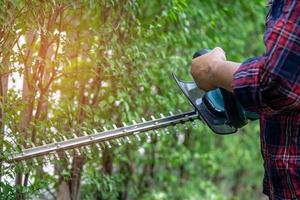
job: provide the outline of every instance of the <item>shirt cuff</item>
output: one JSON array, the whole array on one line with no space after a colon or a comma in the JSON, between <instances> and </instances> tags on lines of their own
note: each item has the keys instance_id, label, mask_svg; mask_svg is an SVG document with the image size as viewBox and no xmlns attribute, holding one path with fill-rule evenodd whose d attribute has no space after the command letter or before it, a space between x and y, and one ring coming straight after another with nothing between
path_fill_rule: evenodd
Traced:
<instances>
[{"instance_id":1,"label":"shirt cuff","mask_svg":"<svg viewBox=\"0 0 300 200\"><path fill-rule=\"evenodd\" d=\"M233 90L233 94L237 100L242 106L245 110L253 112L261 113L263 110L268 109L263 106L260 100L260 70L263 66L265 62L263 57L256 57L247 60L241 64L241 65L235 73L234 75L234 79L232 85Z\"/></svg>"}]
</instances>

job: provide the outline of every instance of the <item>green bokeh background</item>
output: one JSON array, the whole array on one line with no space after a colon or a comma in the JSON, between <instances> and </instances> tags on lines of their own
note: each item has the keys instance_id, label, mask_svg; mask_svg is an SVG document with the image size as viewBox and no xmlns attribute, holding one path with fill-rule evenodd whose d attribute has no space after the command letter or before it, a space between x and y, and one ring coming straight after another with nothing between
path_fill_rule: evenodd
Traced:
<instances>
[{"instance_id":1,"label":"green bokeh background","mask_svg":"<svg viewBox=\"0 0 300 200\"><path fill-rule=\"evenodd\" d=\"M38 129L40 138L45 140L54 137L49 127L55 127L60 134L68 136L68 129L90 130L104 126L111 127L113 123L120 126L122 121L129 122L133 120L139 121L142 116L149 120L151 115L158 116L160 112L166 114L170 111L190 110L191 106L179 91L170 73L175 70L189 80L188 67L193 53L202 48L223 47L229 60L240 62L263 53L264 47L262 39L267 8L265 0L226 0L222 1L210 0L155 0L151 1L115 0L108 1L85 0L81 1L64 1L42 2L10 1L16 10L24 7L26 13L14 22L12 31L20 30L25 31L38 29L32 12L38 13L38 9L43 3L46 13L57 5L67 5L64 12L77 23L64 23L66 35L62 51L56 60L64 66L62 70L66 74L53 83L49 91L50 114L47 119L31 124ZM178 131L171 127L169 136L164 129L160 131L160 137L154 136L151 143L141 142L111 149L109 154L112 163L111 174L104 170L105 162L101 153L94 151L87 155L87 161L83 168L80 187L79 199L119 199L162 200L227 199L242 200L263 199L262 190L263 166L260 151L258 122L252 122L234 135L222 136L216 135L198 121L195 128L188 126L187 130L181 125L177 125ZM57 192L62 177L68 180L71 171L67 166L53 177L46 170L42 174L32 171L30 187L22 187L21 191L29 198L53 198L47 191ZM86 114L83 122L75 122L79 107L76 98L80 92L80 84L88 91L88 97L92 97L98 90L101 100L95 105L83 105ZM6 121L8 127L11 127L20 120L18 116L22 106L16 106L7 112ZM11 89L8 94L7 107L22 104L20 91ZM14 198L15 186L10 182L2 181L1 186L3 192L1 198ZM94 77L98 68L101 72L101 80L106 86L97 88L89 87L89 79ZM5 24L7 17L7 10L1 9L1 23ZM13 168L7 168L2 174L13 177L15 172ZM57 91L63 94L57 99L51 98ZM78 52L74 58L69 55L72 51ZM10 52L14 58L18 57L17 52ZM120 19L115 23L119 15Z\"/></svg>"}]
</instances>

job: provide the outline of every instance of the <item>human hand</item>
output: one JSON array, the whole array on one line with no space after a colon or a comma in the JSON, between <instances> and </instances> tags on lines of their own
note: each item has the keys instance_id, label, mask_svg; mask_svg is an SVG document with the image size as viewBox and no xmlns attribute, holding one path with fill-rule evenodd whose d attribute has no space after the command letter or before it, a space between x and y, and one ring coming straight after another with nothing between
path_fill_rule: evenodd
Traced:
<instances>
[{"instance_id":1,"label":"human hand","mask_svg":"<svg viewBox=\"0 0 300 200\"><path fill-rule=\"evenodd\" d=\"M216 75L215 75L218 70L219 63L223 61L226 61L226 56L224 50L219 47L217 47L213 49L213 50L206 54L198 57L192 60L192 62L191 73L198 87L199 88L206 91L212 90L218 87L218 81Z\"/></svg>"}]
</instances>

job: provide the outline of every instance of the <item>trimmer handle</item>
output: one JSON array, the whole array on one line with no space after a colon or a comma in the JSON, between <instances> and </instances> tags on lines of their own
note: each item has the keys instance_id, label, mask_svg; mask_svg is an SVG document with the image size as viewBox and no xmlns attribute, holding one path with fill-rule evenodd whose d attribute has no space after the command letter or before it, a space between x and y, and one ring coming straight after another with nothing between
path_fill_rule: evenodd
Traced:
<instances>
[{"instance_id":1,"label":"trimmer handle","mask_svg":"<svg viewBox=\"0 0 300 200\"><path fill-rule=\"evenodd\" d=\"M209 53L211 50L206 48L205 48L203 49L202 49L194 53L193 58L194 59L205 54Z\"/></svg>"},{"instance_id":2,"label":"trimmer handle","mask_svg":"<svg viewBox=\"0 0 300 200\"><path fill-rule=\"evenodd\" d=\"M232 93L222 88L218 88L221 92L224 104L224 108L226 115L227 118L231 126L235 127L236 128L240 128L244 126L247 122L247 118L243 109L234 97ZM197 52L193 55L193 59L195 58L203 55L210 52L212 50L208 49L203 49Z\"/></svg>"}]
</instances>

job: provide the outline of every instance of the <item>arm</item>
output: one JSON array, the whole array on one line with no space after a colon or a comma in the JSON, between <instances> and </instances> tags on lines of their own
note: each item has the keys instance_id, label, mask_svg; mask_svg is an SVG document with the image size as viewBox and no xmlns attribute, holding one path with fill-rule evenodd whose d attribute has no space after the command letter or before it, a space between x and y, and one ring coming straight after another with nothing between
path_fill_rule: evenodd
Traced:
<instances>
[{"instance_id":1,"label":"arm","mask_svg":"<svg viewBox=\"0 0 300 200\"><path fill-rule=\"evenodd\" d=\"M278 19L272 20L272 24L266 30L264 37L266 45L266 51L264 55L260 57L250 59L242 63L234 75L233 88L234 95L244 107L246 109L266 114L273 114L284 111L291 110L300 110L300 22L300 1L289 1L288 5L285 5L284 10Z\"/></svg>"},{"instance_id":2,"label":"arm","mask_svg":"<svg viewBox=\"0 0 300 200\"><path fill-rule=\"evenodd\" d=\"M216 63L216 69L219 69L214 71L214 76L216 80L216 86L219 87L220 87L232 92L233 91L232 86L233 81L234 77L234 74L238 69L241 64L239 63L234 62L230 61L220 61Z\"/></svg>"},{"instance_id":3,"label":"arm","mask_svg":"<svg viewBox=\"0 0 300 200\"><path fill-rule=\"evenodd\" d=\"M210 90L220 86L228 90L232 90L235 96L245 109L266 114L272 114L283 111L293 109L300 109L300 14L300 2L296 1L290 1L289 5L285 5L285 10L281 15L279 19L275 21L270 28L266 30L265 35L266 51L264 55L260 57L250 59L240 65L237 63L226 61L225 53L218 47L208 54L200 57L193 60L192 67L192 74L199 87L205 90Z\"/></svg>"}]
</instances>

